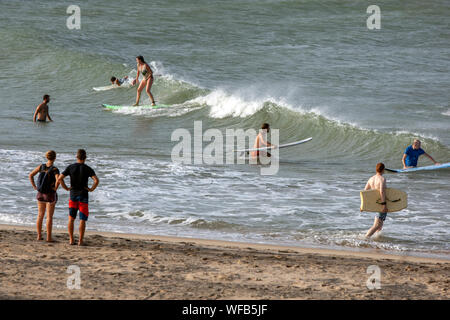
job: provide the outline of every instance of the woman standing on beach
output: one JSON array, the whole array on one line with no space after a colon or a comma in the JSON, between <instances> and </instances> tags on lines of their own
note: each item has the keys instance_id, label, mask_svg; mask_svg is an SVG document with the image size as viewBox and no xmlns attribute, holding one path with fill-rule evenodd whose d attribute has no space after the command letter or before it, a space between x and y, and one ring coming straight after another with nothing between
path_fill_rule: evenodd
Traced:
<instances>
[{"instance_id":1,"label":"woman standing on beach","mask_svg":"<svg viewBox=\"0 0 450 320\"><path fill-rule=\"evenodd\" d=\"M42 235L41 237L43 220L46 210L47 212L47 242L52 242L52 220L57 200L57 195L56 191L59 185L57 181L59 174L59 170L53 165L56 158L56 151L51 150L46 153L47 163L39 165L29 175L30 181L34 189L38 191L36 199L38 203L37 233L38 233L37 240L42 240ZM38 185L35 185L34 176L39 173L38 181Z\"/></svg>"},{"instance_id":2,"label":"woman standing on beach","mask_svg":"<svg viewBox=\"0 0 450 320\"><path fill-rule=\"evenodd\" d=\"M136 57L137 67L137 73L135 81L137 82L139 78L139 74L142 73L143 78L140 83L137 89L137 93L136 102L133 106L138 106L139 104L141 92L143 89L145 85L146 87L146 91L154 107L155 103L153 96L150 91L154 79L152 70L148 64L145 61L143 56L138 56Z\"/></svg>"}]
</instances>

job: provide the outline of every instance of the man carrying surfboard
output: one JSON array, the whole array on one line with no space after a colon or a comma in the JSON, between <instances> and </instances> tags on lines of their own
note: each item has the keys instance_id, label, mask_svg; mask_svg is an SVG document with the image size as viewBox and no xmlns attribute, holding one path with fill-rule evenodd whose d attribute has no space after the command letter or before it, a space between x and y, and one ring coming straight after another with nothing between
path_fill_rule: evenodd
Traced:
<instances>
[{"instance_id":1,"label":"man carrying surfboard","mask_svg":"<svg viewBox=\"0 0 450 320\"><path fill-rule=\"evenodd\" d=\"M383 163L378 163L376 166L376 174L369 179L366 185L364 190L372 190L374 189L379 190L381 198L381 204L383 205L382 210L375 218L373 226L367 231L366 236L368 238L372 236L376 231L381 231L382 227L387 215L388 210L386 204L386 180L383 176L384 171L385 167Z\"/></svg>"},{"instance_id":2,"label":"man carrying surfboard","mask_svg":"<svg viewBox=\"0 0 450 320\"><path fill-rule=\"evenodd\" d=\"M405 169L417 167L417 164L419 156L423 154L427 156L435 165L439 165L439 163L437 162L428 154L421 148L421 141L417 139L413 140L413 144L407 147L402 157L403 169Z\"/></svg>"}]
</instances>

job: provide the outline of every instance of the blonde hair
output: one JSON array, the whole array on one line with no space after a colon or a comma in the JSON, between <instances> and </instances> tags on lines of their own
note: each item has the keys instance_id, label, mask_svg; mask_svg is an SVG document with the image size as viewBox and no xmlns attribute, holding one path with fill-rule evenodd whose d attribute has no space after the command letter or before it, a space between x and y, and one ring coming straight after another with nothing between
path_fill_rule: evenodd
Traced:
<instances>
[{"instance_id":1,"label":"blonde hair","mask_svg":"<svg viewBox=\"0 0 450 320\"><path fill-rule=\"evenodd\" d=\"M56 158L56 152L52 150L50 150L46 152L46 158L51 161L54 161Z\"/></svg>"}]
</instances>

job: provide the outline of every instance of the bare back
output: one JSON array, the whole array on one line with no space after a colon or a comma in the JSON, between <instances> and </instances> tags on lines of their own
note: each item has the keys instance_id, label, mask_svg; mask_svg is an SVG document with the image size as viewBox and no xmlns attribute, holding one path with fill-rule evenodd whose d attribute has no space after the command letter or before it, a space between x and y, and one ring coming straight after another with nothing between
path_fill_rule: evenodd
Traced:
<instances>
[{"instance_id":1,"label":"bare back","mask_svg":"<svg viewBox=\"0 0 450 320\"><path fill-rule=\"evenodd\" d=\"M365 190L372 190L374 189L382 191L383 189L383 192L386 188L386 180L382 175L376 174L369 179L365 187Z\"/></svg>"},{"instance_id":2,"label":"bare back","mask_svg":"<svg viewBox=\"0 0 450 320\"><path fill-rule=\"evenodd\" d=\"M264 134L260 132L257 136L254 143L253 148L259 148L267 146L267 143L265 139L265 135L262 135ZM257 151L252 151L251 154L252 157L254 157L258 156L259 152Z\"/></svg>"}]
</instances>

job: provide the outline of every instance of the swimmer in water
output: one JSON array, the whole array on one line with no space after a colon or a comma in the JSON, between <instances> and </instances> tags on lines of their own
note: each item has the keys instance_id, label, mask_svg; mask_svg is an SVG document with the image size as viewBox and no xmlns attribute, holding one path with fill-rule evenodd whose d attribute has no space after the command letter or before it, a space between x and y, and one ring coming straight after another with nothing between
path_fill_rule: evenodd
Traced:
<instances>
[{"instance_id":1,"label":"swimmer in water","mask_svg":"<svg viewBox=\"0 0 450 320\"><path fill-rule=\"evenodd\" d=\"M124 83L128 81L128 77L129 76L122 77L124 78L119 78L119 79L114 76L113 75L110 79L110 82L114 85L120 86L124 84ZM134 79L129 81L131 83L134 85L135 81Z\"/></svg>"},{"instance_id":2,"label":"swimmer in water","mask_svg":"<svg viewBox=\"0 0 450 320\"><path fill-rule=\"evenodd\" d=\"M43 96L43 102L38 105L36 109L33 117L33 121L36 122L36 121L41 122L46 122L47 117L49 121L53 121L51 118L49 114L48 104L50 101L50 96L46 94L46 95Z\"/></svg>"}]
</instances>

